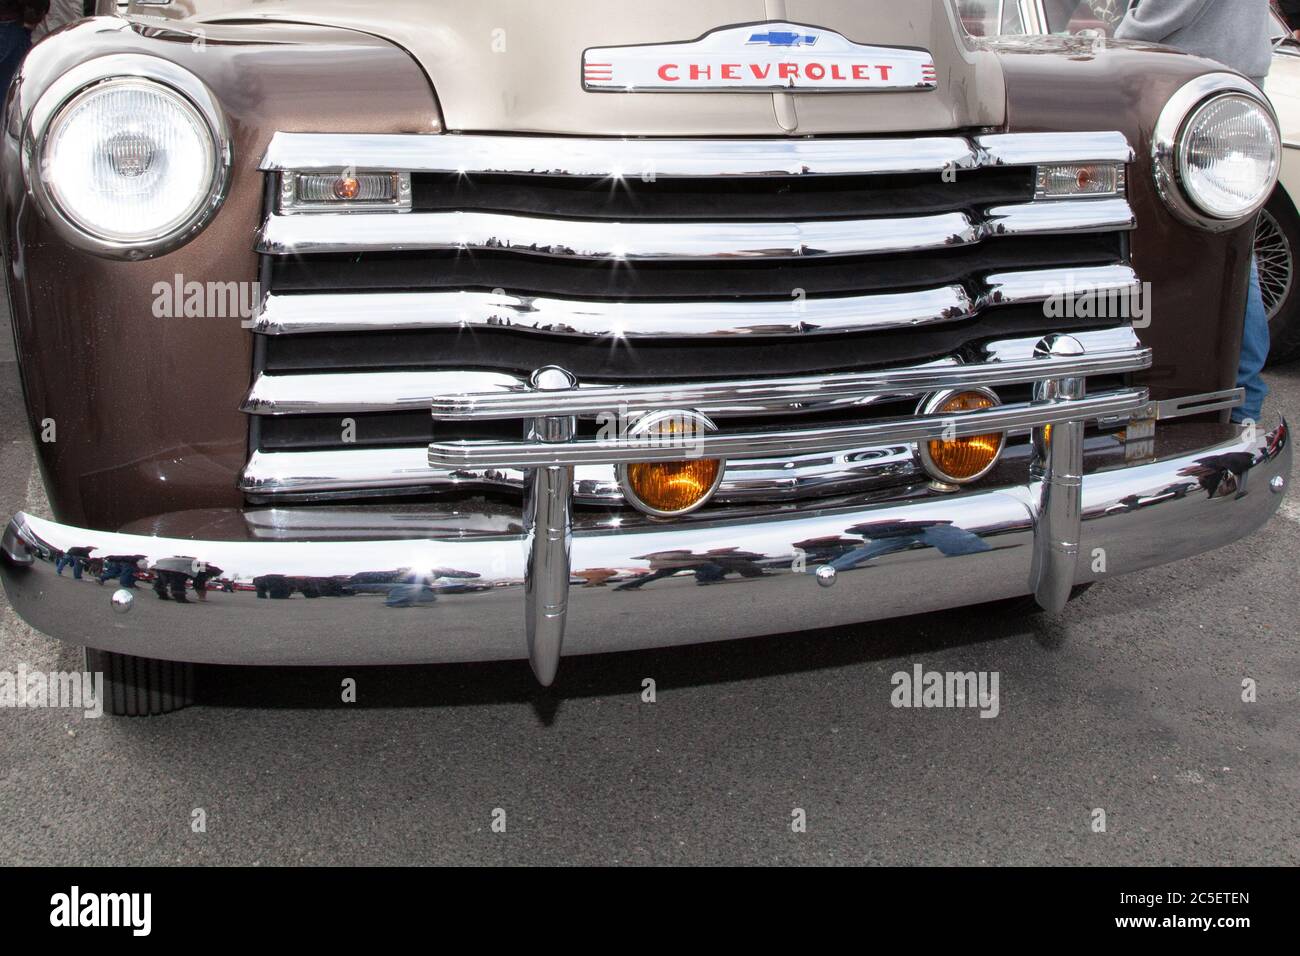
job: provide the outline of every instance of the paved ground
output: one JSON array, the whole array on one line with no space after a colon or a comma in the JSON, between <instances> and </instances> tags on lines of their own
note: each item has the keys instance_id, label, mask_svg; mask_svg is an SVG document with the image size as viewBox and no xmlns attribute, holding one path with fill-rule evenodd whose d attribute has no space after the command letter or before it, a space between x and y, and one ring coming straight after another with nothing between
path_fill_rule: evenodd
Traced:
<instances>
[{"instance_id":1,"label":"paved ground","mask_svg":"<svg viewBox=\"0 0 1300 956\"><path fill-rule=\"evenodd\" d=\"M1216 553L1097 586L1071 608L1064 626L965 611L892 623L678 650L567 660L553 694L539 693L524 664L359 670L360 703L336 705L342 671L202 669L203 705L163 719L85 720L77 712L0 710L0 864L630 862L1300 864L1300 650L1297 600L1300 507L1291 502L1260 535ZM890 675L920 662L928 669L1000 671L1001 713L982 720L974 710L899 710L889 706ZM0 348L0 512L43 508L6 331ZM0 670L79 668L81 655L26 628L0 600ZM1300 422L1300 364L1273 373L1274 405ZM644 677L657 681L657 702L640 701ZM1258 702L1240 700L1245 677L1257 681ZM793 809L806 812L807 832L791 832ZM206 811L206 833L191 831L194 809ZM1106 833L1092 832L1096 808L1106 811ZM491 828L495 809L505 810L506 832Z\"/></svg>"}]
</instances>

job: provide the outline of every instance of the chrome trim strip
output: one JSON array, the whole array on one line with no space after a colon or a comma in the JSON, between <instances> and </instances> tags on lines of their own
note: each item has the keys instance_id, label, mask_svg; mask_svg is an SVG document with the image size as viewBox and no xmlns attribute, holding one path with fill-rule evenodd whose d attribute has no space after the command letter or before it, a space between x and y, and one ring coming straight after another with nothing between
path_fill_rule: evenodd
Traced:
<instances>
[{"instance_id":1,"label":"chrome trim strip","mask_svg":"<svg viewBox=\"0 0 1300 956\"><path fill-rule=\"evenodd\" d=\"M1107 162L1128 163L1133 161L1135 153L1123 133L1116 131L1099 131L1095 132L1051 132L991 134L976 137L975 142L981 151L981 166L993 166L1055 164L1093 162Z\"/></svg>"},{"instance_id":2,"label":"chrome trim strip","mask_svg":"<svg viewBox=\"0 0 1300 956\"><path fill-rule=\"evenodd\" d=\"M471 468L537 468L599 463L671 461L686 457L725 458L790 455L894 442L923 441L1031 427L1129 412L1144 405L1149 397L1146 389L1129 389L1105 393L1075 401L1020 403L954 415L889 419L855 425L796 430L736 433L708 433L690 436L687 445L669 443L664 438L574 441L563 445L528 442L462 441L430 444L429 461L432 467Z\"/></svg>"},{"instance_id":3,"label":"chrome trim strip","mask_svg":"<svg viewBox=\"0 0 1300 956\"><path fill-rule=\"evenodd\" d=\"M1045 200L1029 203L991 207L986 212L980 228L985 236L1020 236L1065 233L1090 233L1133 229L1136 224L1135 214L1126 199L1119 198L1101 199Z\"/></svg>"},{"instance_id":4,"label":"chrome trim strip","mask_svg":"<svg viewBox=\"0 0 1300 956\"><path fill-rule=\"evenodd\" d=\"M445 134L334 134L275 132L258 167L263 171L356 169L398 170L419 173L492 174L610 178L671 177L744 177L920 173L976 168L982 159L970 142L961 137L763 139L610 139L511 135Z\"/></svg>"},{"instance_id":5,"label":"chrome trim strip","mask_svg":"<svg viewBox=\"0 0 1300 956\"><path fill-rule=\"evenodd\" d=\"M580 389L557 398L532 392L510 392L431 396L432 413L437 420L470 420L528 418L550 414L596 415L613 411L629 415L665 408L687 408L719 416L804 411L807 404L856 403L865 398L884 395L906 397L938 389L971 386L994 386L1078 375L1109 374L1142 370L1151 364L1151 351L1144 348L1067 357L1039 357L1001 362L954 366L930 365L817 376L651 385L603 385Z\"/></svg>"},{"instance_id":6,"label":"chrome trim strip","mask_svg":"<svg viewBox=\"0 0 1300 956\"><path fill-rule=\"evenodd\" d=\"M1109 231L1134 228L1135 216L1126 199L1050 200L992 207L981 221L959 212L907 217L777 222L677 222L569 220L496 213L455 211L414 213L407 215L323 213L311 215L268 215L259 235L257 252L272 255L301 255L343 252L436 250L491 250L569 258L624 261L651 259L671 260L848 256L909 252L972 244L993 236Z\"/></svg>"},{"instance_id":7,"label":"chrome trim strip","mask_svg":"<svg viewBox=\"0 0 1300 956\"><path fill-rule=\"evenodd\" d=\"M1235 387L1228 389L1179 397L1150 403L1147 408L1134 415L1135 418L1153 418L1157 420L1166 420L1239 407L1245 402L1245 388Z\"/></svg>"},{"instance_id":8,"label":"chrome trim strip","mask_svg":"<svg viewBox=\"0 0 1300 956\"><path fill-rule=\"evenodd\" d=\"M322 213L313 215L268 216L260 233L257 252L272 255L300 255L339 252L438 250L493 250L524 254L599 260L777 258L903 253L979 242L981 229L965 212L906 217L778 222L676 222L571 220L498 213L454 211L412 213L407 215Z\"/></svg>"},{"instance_id":9,"label":"chrome trim strip","mask_svg":"<svg viewBox=\"0 0 1300 956\"><path fill-rule=\"evenodd\" d=\"M976 305L963 286L955 284L921 291L820 298L752 301L612 302L585 301L473 291L316 294L269 294L252 324L255 332L276 335L321 332L494 328L555 335L626 338L721 336L753 337L862 332L922 326L967 319L975 315Z\"/></svg>"},{"instance_id":10,"label":"chrome trim strip","mask_svg":"<svg viewBox=\"0 0 1300 956\"><path fill-rule=\"evenodd\" d=\"M520 377L503 373L480 371L421 371L337 372L274 374L263 372L257 375L241 407L242 412L258 415L315 414L426 409L434 395L459 389L508 391L522 389L525 383Z\"/></svg>"}]
</instances>

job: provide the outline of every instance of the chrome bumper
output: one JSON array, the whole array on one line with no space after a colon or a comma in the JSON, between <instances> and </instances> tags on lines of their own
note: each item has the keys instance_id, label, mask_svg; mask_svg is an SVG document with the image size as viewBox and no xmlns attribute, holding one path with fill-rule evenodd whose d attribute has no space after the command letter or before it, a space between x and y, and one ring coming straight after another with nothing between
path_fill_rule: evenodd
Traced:
<instances>
[{"instance_id":1,"label":"chrome bumper","mask_svg":"<svg viewBox=\"0 0 1300 956\"><path fill-rule=\"evenodd\" d=\"M433 520L420 537L303 532L301 540L256 540L244 521L223 528L209 515L185 535L167 537L83 530L19 513L4 535L0 570L12 606L33 626L62 640L147 657L236 664L384 664L525 658L529 539L515 521L509 529L474 531L474 516L461 513L444 533ZM760 518L701 519L573 532L564 652L576 654L676 645L868 621L1034 593L1042 585L1040 564L1056 545L1048 495L1039 479L1016 485L916 500L823 507ZM1232 426L1181 423L1160 426L1153 458L1083 475L1077 553L1066 588L1201 553L1246 535L1264 523L1279 505L1291 464L1289 431L1282 421L1272 431L1251 433ZM120 586L115 578L100 588L83 560L56 573L57 556L81 548L89 561L109 556L141 559L148 569L202 568L235 590L209 590L204 601L159 600L148 583L138 582L127 601L110 600Z\"/></svg>"}]
</instances>

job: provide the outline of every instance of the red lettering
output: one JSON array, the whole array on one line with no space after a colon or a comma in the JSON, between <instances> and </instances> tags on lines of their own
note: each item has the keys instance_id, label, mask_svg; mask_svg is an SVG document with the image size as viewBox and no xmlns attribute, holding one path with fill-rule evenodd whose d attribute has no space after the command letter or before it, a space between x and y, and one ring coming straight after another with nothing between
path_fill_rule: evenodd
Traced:
<instances>
[{"instance_id":1,"label":"red lettering","mask_svg":"<svg viewBox=\"0 0 1300 956\"><path fill-rule=\"evenodd\" d=\"M862 64L853 64L852 69L853 78L856 80L868 80L871 78L869 72L869 66Z\"/></svg>"},{"instance_id":2,"label":"red lettering","mask_svg":"<svg viewBox=\"0 0 1300 956\"><path fill-rule=\"evenodd\" d=\"M889 74L892 67L888 65L881 65L876 67L879 72L881 80L885 81L889 81Z\"/></svg>"},{"instance_id":3,"label":"red lettering","mask_svg":"<svg viewBox=\"0 0 1300 956\"><path fill-rule=\"evenodd\" d=\"M690 65L690 78L694 80L701 79L711 79L711 66L707 65L703 67L697 64Z\"/></svg>"},{"instance_id":4,"label":"red lettering","mask_svg":"<svg viewBox=\"0 0 1300 956\"><path fill-rule=\"evenodd\" d=\"M838 80L843 80L847 78L842 72L839 64L837 62L836 64L832 64L831 73L832 78Z\"/></svg>"},{"instance_id":5,"label":"red lettering","mask_svg":"<svg viewBox=\"0 0 1300 956\"><path fill-rule=\"evenodd\" d=\"M810 80L822 80L825 76L825 69L821 64L815 63L810 63L805 66L805 76Z\"/></svg>"},{"instance_id":6,"label":"red lettering","mask_svg":"<svg viewBox=\"0 0 1300 956\"><path fill-rule=\"evenodd\" d=\"M741 78L739 72L740 68L740 64L723 64L721 67L721 75L723 79L736 80Z\"/></svg>"},{"instance_id":7,"label":"red lettering","mask_svg":"<svg viewBox=\"0 0 1300 956\"><path fill-rule=\"evenodd\" d=\"M675 81L679 79L678 76L669 72L677 70L677 64L667 63L658 68L658 76L665 81Z\"/></svg>"},{"instance_id":8,"label":"red lettering","mask_svg":"<svg viewBox=\"0 0 1300 956\"><path fill-rule=\"evenodd\" d=\"M792 63L782 63L778 65L778 78L783 79L798 78L798 64Z\"/></svg>"},{"instance_id":9,"label":"red lettering","mask_svg":"<svg viewBox=\"0 0 1300 956\"><path fill-rule=\"evenodd\" d=\"M770 72L771 68L771 64L761 65L757 63L751 63L750 68L755 78L760 79L766 79Z\"/></svg>"}]
</instances>

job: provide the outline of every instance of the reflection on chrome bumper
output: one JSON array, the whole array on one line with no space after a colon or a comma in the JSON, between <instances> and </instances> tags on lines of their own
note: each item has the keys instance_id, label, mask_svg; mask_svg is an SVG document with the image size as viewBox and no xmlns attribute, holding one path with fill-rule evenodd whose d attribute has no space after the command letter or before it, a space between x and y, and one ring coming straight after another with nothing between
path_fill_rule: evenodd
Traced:
<instances>
[{"instance_id":1,"label":"reflection on chrome bumper","mask_svg":"<svg viewBox=\"0 0 1300 956\"><path fill-rule=\"evenodd\" d=\"M5 531L0 569L10 601L28 623L58 638L114 651L168 659L247 664L378 664L525 658L527 538L511 527L381 540L317 534L318 540L250 540L248 532L212 540L89 531L18 514ZM1032 593L1036 533L1042 535L1041 489L1027 484L914 500L812 509L792 514L573 532L565 653L577 654L690 643L867 621ZM1074 584L1196 555L1243 536L1263 524L1279 505L1292 460L1288 428L1283 424L1255 435L1227 425L1162 425L1154 458L1083 477L1081 532ZM110 598L134 578L128 611ZM207 590L201 602L192 589L196 577ZM1105 548L1105 574L1091 557Z\"/></svg>"}]
</instances>

